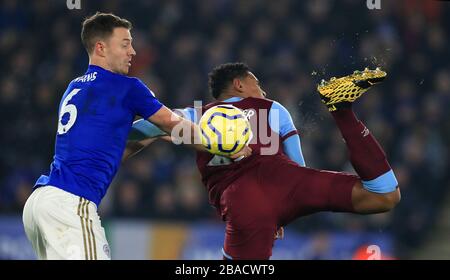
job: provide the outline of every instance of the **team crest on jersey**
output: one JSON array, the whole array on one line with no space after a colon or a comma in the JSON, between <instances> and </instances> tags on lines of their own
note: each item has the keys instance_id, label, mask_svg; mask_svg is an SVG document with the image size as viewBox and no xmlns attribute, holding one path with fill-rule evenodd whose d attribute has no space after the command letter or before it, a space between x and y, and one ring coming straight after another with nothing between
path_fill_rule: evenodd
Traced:
<instances>
[{"instance_id":1,"label":"team crest on jersey","mask_svg":"<svg viewBox=\"0 0 450 280\"><path fill-rule=\"evenodd\" d=\"M246 119L249 119L256 114L256 110L252 108L247 109L243 110L244 115L248 118Z\"/></svg>"},{"instance_id":2,"label":"team crest on jersey","mask_svg":"<svg viewBox=\"0 0 450 280\"><path fill-rule=\"evenodd\" d=\"M109 245L108 244L104 244L103 247L103 249L104 253L109 257L107 258L111 258Z\"/></svg>"}]
</instances>

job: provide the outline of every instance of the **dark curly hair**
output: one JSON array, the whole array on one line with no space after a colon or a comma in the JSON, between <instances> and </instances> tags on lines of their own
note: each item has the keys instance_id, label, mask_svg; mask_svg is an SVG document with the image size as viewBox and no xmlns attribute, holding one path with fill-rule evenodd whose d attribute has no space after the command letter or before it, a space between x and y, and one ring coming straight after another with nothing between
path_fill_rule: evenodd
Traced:
<instances>
[{"instance_id":1,"label":"dark curly hair","mask_svg":"<svg viewBox=\"0 0 450 280\"><path fill-rule=\"evenodd\" d=\"M209 79L208 84L210 93L216 100L221 94L235 78L242 78L247 76L250 69L245 63L238 62L236 63L230 63L222 64L214 68L208 75Z\"/></svg>"}]
</instances>

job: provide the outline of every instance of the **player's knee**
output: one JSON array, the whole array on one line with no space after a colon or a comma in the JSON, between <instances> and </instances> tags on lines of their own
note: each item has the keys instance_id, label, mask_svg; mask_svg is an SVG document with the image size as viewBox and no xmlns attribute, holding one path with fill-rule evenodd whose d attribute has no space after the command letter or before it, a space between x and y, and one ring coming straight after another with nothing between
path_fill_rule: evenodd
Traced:
<instances>
[{"instance_id":1,"label":"player's knee","mask_svg":"<svg viewBox=\"0 0 450 280\"><path fill-rule=\"evenodd\" d=\"M355 184L354 190L352 193L352 201L354 210L356 213L367 214L381 213L389 211L396 207L396 205L401 201L401 196L399 188L395 188L393 191L385 193L378 193L372 192L363 187L363 185L359 182Z\"/></svg>"},{"instance_id":2,"label":"player's knee","mask_svg":"<svg viewBox=\"0 0 450 280\"><path fill-rule=\"evenodd\" d=\"M385 203L384 204L386 211L389 211L396 207L396 205L400 202L401 198L401 194L399 189L398 187L395 191L384 195L385 199Z\"/></svg>"},{"instance_id":3,"label":"player's knee","mask_svg":"<svg viewBox=\"0 0 450 280\"><path fill-rule=\"evenodd\" d=\"M383 194L376 194L377 196L375 200L377 201L373 210L374 210L375 213L381 213L390 211L395 208L398 203L400 202L401 198L400 192L398 188L394 191L389 193Z\"/></svg>"},{"instance_id":4,"label":"player's knee","mask_svg":"<svg viewBox=\"0 0 450 280\"><path fill-rule=\"evenodd\" d=\"M392 210L400 201L401 197L400 192L398 186L398 182L393 171L389 169L389 171L372 180L368 181L362 181L362 184L365 189L370 192L376 194L376 197L372 196L379 203L376 203L379 208L378 211L380 212L384 212Z\"/></svg>"}]
</instances>

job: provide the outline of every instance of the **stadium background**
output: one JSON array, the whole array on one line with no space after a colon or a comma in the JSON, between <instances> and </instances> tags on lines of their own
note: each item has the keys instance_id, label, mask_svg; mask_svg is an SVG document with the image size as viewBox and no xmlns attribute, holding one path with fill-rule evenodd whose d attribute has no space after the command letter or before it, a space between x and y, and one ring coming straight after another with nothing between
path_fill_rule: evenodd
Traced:
<instances>
[{"instance_id":1,"label":"stadium background","mask_svg":"<svg viewBox=\"0 0 450 280\"><path fill-rule=\"evenodd\" d=\"M168 107L177 108L193 104L193 100L211 101L207 88L207 74L214 66L224 62L241 61L248 63L270 97L284 104L292 114L301 135L303 152L308 166L323 169L353 171L347 159L345 146L336 127L315 93L315 85L320 79L347 74L359 68L380 66L387 70L389 78L359 101L357 111L384 148L396 174L402 191L402 202L390 213L367 216L345 214L323 213L301 219L287 227L286 239L275 243L274 259L336 259L365 258L365 247L372 244L380 246L383 256L397 258L448 258L450 225L449 168L450 116L449 112L450 84L449 51L450 3L428 0L381 1L381 10L369 10L365 1L216 0L118 1L81 1L81 10L68 10L65 1L48 0L34 1L0 0L0 216L0 259L33 259L31 248L24 236L20 216L22 208L38 175L47 170L52 158L59 100L69 81L85 72L89 60L80 42L80 24L84 17L98 11L112 12L133 22L134 46L138 55L134 58L131 74L142 79ZM121 167L100 209L114 257L141 259L219 259L223 235L223 225L207 202L207 197L194 164L194 152L161 142L153 145Z\"/></svg>"}]
</instances>

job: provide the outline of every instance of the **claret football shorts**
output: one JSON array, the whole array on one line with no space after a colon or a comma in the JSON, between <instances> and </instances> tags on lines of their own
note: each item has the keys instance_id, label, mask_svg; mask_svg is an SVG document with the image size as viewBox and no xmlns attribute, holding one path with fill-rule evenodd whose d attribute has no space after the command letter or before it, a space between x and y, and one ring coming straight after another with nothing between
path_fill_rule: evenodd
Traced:
<instances>
[{"instance_id":1,"label":"claret football shorts","mask_svg":"<svg viewBox=\"0 0 450 280\"><path fill-rule=\"evenodd\" d=\"M220 211L223 219L226 223L225 241L223 250L225 257L235 259L270 259L274 242L274 236L280 226L285 226L297 218L321 211L354 212L351 199L353 186L359 180L358 176L340 172L326 171L303 167L289 160L283 155L267 157L261 157L258 163L245 171L242 175L226 188L221 196L220 205Z\"/></svg>"}]
</instances>

